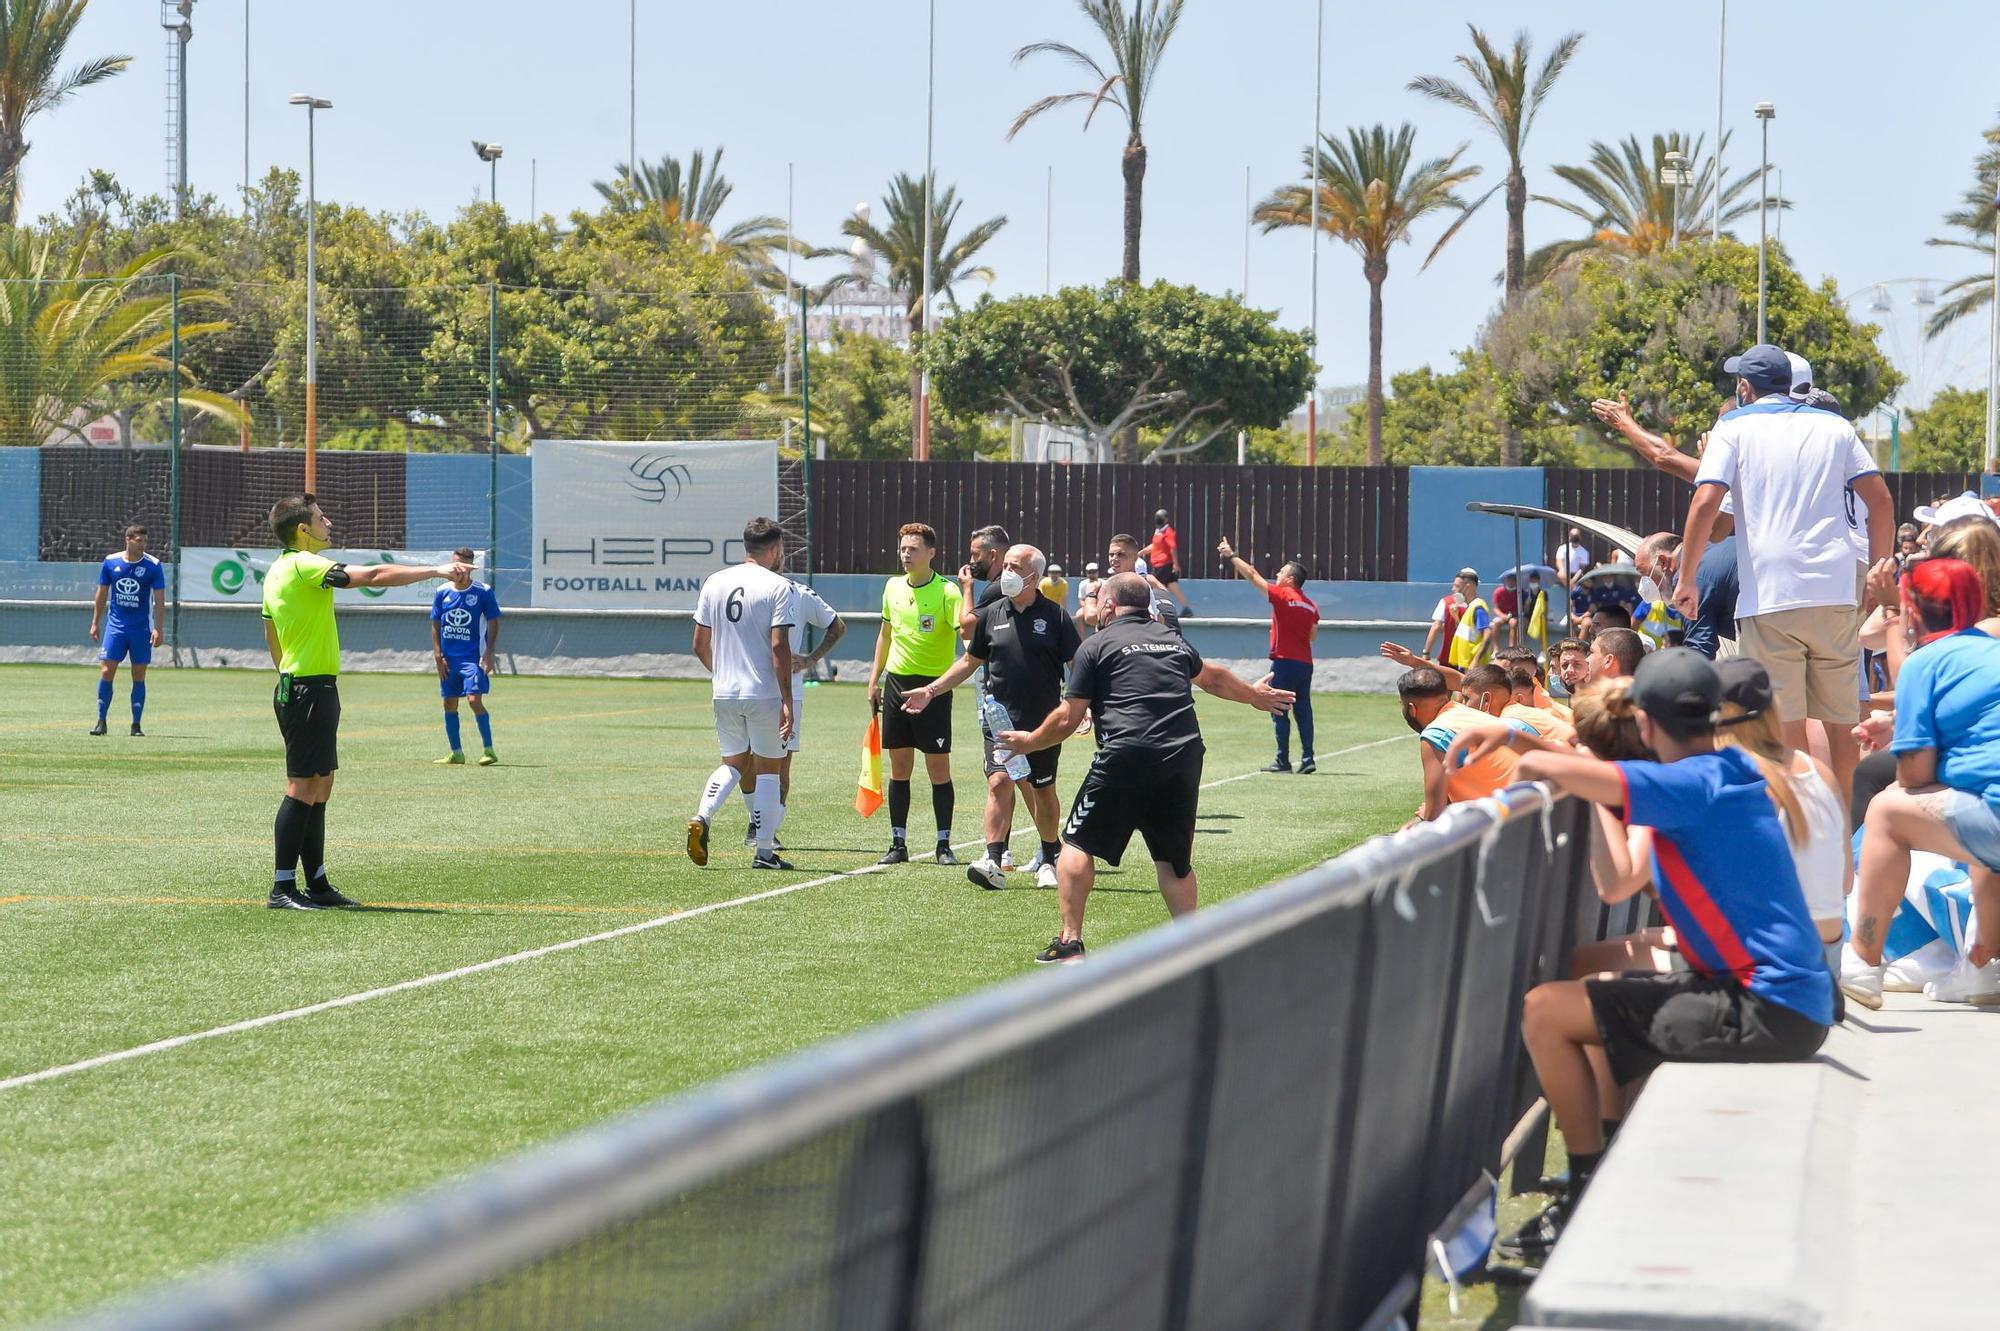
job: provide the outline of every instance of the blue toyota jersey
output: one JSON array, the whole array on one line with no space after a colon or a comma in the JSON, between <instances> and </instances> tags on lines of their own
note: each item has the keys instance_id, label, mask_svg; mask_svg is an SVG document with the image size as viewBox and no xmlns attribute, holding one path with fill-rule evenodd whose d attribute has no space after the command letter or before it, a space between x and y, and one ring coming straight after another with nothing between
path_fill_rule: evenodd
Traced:
<instances>
[{"instance_id":1,"label":"blue toyota jersey","mask_svg":"<svg viewBox=\"0 0 2000 1331\"><path fill-rule=\"evenodd\" d=\"M101 565L98 583L110 589L107 599L107 629L128 633L145 633L150 629L151 599L156 590L165 589L166 577L163 563L149 552L136 561L128 561L121 552L106 557Z\"/></svg>"},{"instance_id":2,"label":"blue toyota jersey","mask_svg":"<svg viewBox=\"0 0 2000 1331\"><path fill-rule=\"evenodd\" d=\"M473 583L462 591L447 584L435 593L430 618L437 624L440 644L446 659L477 661L484 653L488 621L501 617L501 610L491 588L483 584Z\"/></svg>"}]
</instances>

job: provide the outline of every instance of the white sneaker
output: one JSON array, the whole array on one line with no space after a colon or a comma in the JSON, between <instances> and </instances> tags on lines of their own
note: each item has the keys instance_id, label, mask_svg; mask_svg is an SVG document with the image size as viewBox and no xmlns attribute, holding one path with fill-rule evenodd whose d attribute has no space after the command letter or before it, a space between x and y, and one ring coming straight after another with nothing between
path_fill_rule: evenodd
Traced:
<instances>
[{"instance_id":1,"label":"white sneaker","mask_svg":"<svg viewBox=\"0 0 2000 1331\"><path fill-rule=\"evenodd\" d=\"M1011 853L1011 849L1003 850L999 863L1002 871L1012 871L1015 867Z\"/></svg>"},{"instance_id":2,"label":"white sneaker","mask_svg":"<svg viewBox=\"0 0 2000 1331\"><path fill-rule=\"evenodd\" d=\"M1043 863L1036 869L1036 886L1040 889L1055 889L1059 886L1056 868L1051 864Z\"/></svg>"},{"instance_id":3,"label":"white sneaker","mask_svg":"<svg viewBox=\"0 0 2000 1331\"><path fill-rule=\"evenodd\" d=\"M1882 987L1885 992L1925 993L1933 984L1944 981L1954 972L1950 969L1928 965L1918 959L1920 954L1911 954L1886 964Z\"/></svg>"},{"instance_id":4,"label":"white sneaker","mask_svg":"<svg viewBox=\"0 0 2000 1331\"><path fill-rule=\"evenodd\" d=\"M1873 1011L1881 1008L1885 966L1868 964L1856 954L1851 945L1844 945L1841 959L1840 988L1850 1000Z\"/></svg>"},{"instance_id":5,"label":"white sneaker","mask_svg":"<svg viewBox=\"0 0 2000 1331\"><path fill-rule=\"evenodd\" d=\"M1043 867L1044 861L1042 853L1038 848L1028 863L1022 867L1025 872L1037 872Z\"/></svg>"},{"instance_id":6,"label":"white sneaker","mask_svg":"<svg viewBox=\"0 0 2000 1331\"><path fill-rule=\"evenodd\" d=\"M2000 958L1976 968L1966 956L1946 978L1927 984L1923 992L1926 997L1938 1002L1989 1005L2000 1004Z\"/></svg>"},{"instance_id":7,"label":"white sneaker","mask_svg":"<svg viewBox=\"0 0 2000 1331\"><path fill-rule=\"evenodd\" d=\"M1005 886L1005 872L998 863L986 856L982 856L965 867L968 880L979 886L989 890L1002 890Z\"/></svg>"}]
</instances>

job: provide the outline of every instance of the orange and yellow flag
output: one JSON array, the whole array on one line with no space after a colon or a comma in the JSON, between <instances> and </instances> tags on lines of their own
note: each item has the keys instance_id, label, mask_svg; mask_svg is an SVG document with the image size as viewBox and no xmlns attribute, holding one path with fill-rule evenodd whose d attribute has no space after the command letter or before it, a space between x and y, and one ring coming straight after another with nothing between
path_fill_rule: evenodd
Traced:
<instances>
[{"instance_id":1,"label":"orange and yellow flag","mask_svg":"<svg viewBox=\"0 0 2000 1331\"><path fill-rule=\"evenodd\" d=\"M882 756L880 716L871 716L862 744L861 766L855 804L856 811L864 818L871 817L883 804Z\"/></svg>"}]
</instances>

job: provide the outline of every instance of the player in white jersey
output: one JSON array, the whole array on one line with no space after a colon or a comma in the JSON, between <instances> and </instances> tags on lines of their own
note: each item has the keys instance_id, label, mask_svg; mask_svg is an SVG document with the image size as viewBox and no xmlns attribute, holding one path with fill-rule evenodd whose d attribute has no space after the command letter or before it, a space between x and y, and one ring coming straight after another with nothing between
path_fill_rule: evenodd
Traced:
<instances>
[{"instance_id":1,"label":"player in white jersey","mask_svg":"<svg viewBox=\"0 0 2000 1331\"><path fill-rule=\"evenodd\" d=\"M791 732L785 743L785 754L779 769L781 806L788 807L793 756L800 750L803 726L804 681L802 676L827 657L846 632L846 623L823 597L810 587L794 580L792 584L796 612L790 633L793 672L795 677ZM808 651L805 640L808 628L824 634L817 646ZM751 806L752 828L745 838L745 848L756 846L755 811ZM746 788L741 790L747 807L752 805L752 792Z\"/></svg>"},{"instance_id":2,"label":"player in white jersey","mask_svg":"<svg viewBox=\"0 0 2000 1331\"><path fill-rule=\"evenodd\" d=\"M756 840L755 869L791 869L776 853L774 840L784 813L779 772L793 728L794 688L791 634L797 619L793 584L775 571L783 562L785 532L774 520L758 517L744 528L745 562L716 573L704 581L695 614L694 652L712 675L713 708L722 763L709 778L697 813L688 825L687 854L698 866L707 864L711 819L740 780L753 788L753 830Z\"/></svg>"}]
</instances>

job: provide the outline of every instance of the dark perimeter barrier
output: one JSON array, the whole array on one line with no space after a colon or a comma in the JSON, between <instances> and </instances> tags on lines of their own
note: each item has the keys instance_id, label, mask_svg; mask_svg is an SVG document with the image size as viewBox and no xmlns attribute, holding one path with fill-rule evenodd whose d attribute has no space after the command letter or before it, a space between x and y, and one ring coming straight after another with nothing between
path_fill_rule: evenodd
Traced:
<instances>
[{"instance_id":1,"label":"dark perimeter barrier","mask_svg":"<svg viewBox=\"0 0 2000 1331\"><path fill-rule=\"evenodd\" d=\"M1572 946L1634 925L1630 909L1604 910L1588 884L1587 808L1525 785L1110 949L1083 965L1025 977L741 1073L87 1319L89 1328L545 1328L550 1326L736 1328L1350 1328L1386 1325L1415 1300L1430 1233L1500 1167L1503 1142L1536 1095L1516 1029L1526 987L1565 972Z\"/></svg>"}]
</instances>

